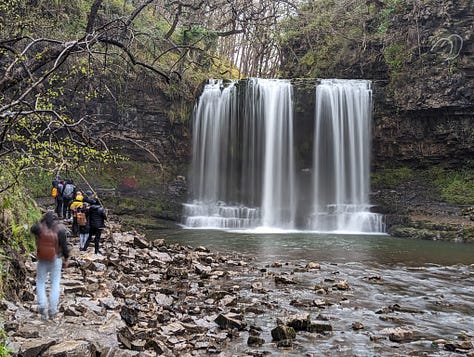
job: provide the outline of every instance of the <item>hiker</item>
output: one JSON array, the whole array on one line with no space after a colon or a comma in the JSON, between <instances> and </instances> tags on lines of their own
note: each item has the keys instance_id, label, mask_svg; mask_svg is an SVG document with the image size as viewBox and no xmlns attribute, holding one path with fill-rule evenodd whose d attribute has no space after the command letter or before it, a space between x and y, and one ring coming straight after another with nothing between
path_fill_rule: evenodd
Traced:
<instances>
[{"instance_id":1,"label":"hiker","mask_svg":"<svg viewBox=\"0 0 474 357\"><path fill-rule=\"evenodd\" d=\"M72 213L72 220L73 218L72 225L72 234L75 238L77 236L79 229L78 223L77 220L77 209L83 205L83 196L81 191L77 191L77 192L74 199L70 205L69 208Z\"/></svg>"},{"instance_id":2,"label":"hiker","mask_svg":"<svg viewBox=\"0 0 474 357\"><path fill-rule=\"evenodd\" d=\"M59 216L57 217L62 218L63 214L63 198L62 193L64 186L64 181L59 177L61 176L57 176L57 177L53 182L53 192L55 187L56 189L55 196L53 193L53 197L55 198L55 213Z\"/></svg>"},{"instance_id":3,"label":"hiker","mask_svg":"<svg viewBox=\"0 0 474 357\"><path fill-rule=\"evenodd\" d=\"M51 211L47 211L40 220L31 227L31 232L36 236L37 256L37 266L36 289L39 308L39 312L44 319L54 318L58 311L60 291L61 269L68 266L69 251L66 240L66 229L64 225L60 223L56 214ZM48 302L46 292L46 281L49 273L50 278L49 309L47 309Z\"/></svg>"},{"instance_id":4,"label":"hiker","mask_svg":"<svg viewBox=\"0 0 474 357\"><path fill-rule=\"evenodd\" d=\"M57 188L59 182L62 181L62 180L59 174L55 176L52 181L52 187L56 187Z\"/></svg>"},{"instance_id":5,"label":"hiker","mask_svg":"<svg viewBox=\"0 0 474 357\"><path fill-rule=\"evenodd\" d=\"M71 218L70 204L71 204L76 194L76 186L74 185L74 181L71 179L66 179L65 182L63 189L61 193L61 194L63 198L63 218L66 220L70 220Z\"/></svg>"},{"instance_id":6,"label":"hiker","mask_svg":"<svg viewBox=\"0 0 474 357\"><path fill-rule=\"evenodd\" d=\"M90 205L95 203L96 198L94 193L90 190L86 190L85 193L83 200L85 202L89 204Z\"/></svg>"},{"instance_id":7,"label":"hiker","mask_svg":"<svg viewBox=\"0 0 474 357\"><path fill-rule=\"evenodd\" d=\"M100 254L99 247L101 234L104 227L105 229L105 221L107 218L104 208L100 205L100 201L97 199L89 208L89 226L90 224L89 232L89 236L83 249L83 251L87 251L89 244L94 236L95 242L95 254Z\"/></svg>"},{"instance_id":8,"label":"hiker","mask_svg":"<svg viewBox=\"0 0 474 357\"><path fill-rule=\"evenodd\" d=\"M86 202L84 202L81 207L77 207L77 212L76 214L79 231L79 245L80 251L84 251L85 244L89 236L90 225L89 220L89 204Z\"/></svg>"}]
</instances>

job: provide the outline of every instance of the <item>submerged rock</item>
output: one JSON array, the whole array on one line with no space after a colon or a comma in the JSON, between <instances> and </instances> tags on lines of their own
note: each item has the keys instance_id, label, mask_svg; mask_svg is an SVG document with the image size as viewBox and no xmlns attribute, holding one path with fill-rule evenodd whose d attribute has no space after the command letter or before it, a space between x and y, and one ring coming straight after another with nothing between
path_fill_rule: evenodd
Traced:
<instances>
[{"instance_id":1,"label":"submerged rock","mask_svg":"<svg viewBox=\"0 0 474 357\"><path fill-rule=\"evenodd\" d=\"M278 326L271 330L271 335L274 341L285 341L294 339L296 336L295 328L283 325L278 325Z\"/></svg>"}]
</instances>

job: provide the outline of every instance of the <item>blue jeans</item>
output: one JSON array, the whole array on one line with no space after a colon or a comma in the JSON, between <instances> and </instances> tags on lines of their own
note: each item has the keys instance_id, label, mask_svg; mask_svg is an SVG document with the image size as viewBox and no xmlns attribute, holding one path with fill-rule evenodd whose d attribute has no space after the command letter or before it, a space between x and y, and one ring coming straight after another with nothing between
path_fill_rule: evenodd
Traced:
<instances>
[{"instance_id":1,"label":"blue jeans","mask_svg":"<svg viewBox=\"0 0 474 357\"><path fill-rule=\"evenodd\" d=\"M53 315L57 313L60 293L60 286L62 263L62 258L58 257L54 261L38 260L37 267L37 275L36 282L37 298L40 311L47 311L46 281L49 272L51 285L50 289L49 302L49 312Z\"/></svg>"}]
</instances>

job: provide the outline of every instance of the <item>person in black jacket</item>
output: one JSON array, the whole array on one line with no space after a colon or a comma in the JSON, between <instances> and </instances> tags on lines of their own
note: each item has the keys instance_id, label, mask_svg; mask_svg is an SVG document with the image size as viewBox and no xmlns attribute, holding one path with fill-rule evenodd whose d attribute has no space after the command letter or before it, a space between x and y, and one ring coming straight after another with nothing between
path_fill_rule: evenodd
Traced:
<instances>
[{"instance_id":1,"label":"person in black jacket","mask_svg":"<svg viewBox=\"0 0 474 357\"><path fill-rule=\"evenodd\" d=\"M47 211L43 216L40 221L34 224L31 228L31 233L35 234L37 247L40 244L39 240L43 237L45 232L52 233L57 245L56 252L52 260L46 260L42 259L38 256L37 268L36 287L37 297L39 308L39 312L45 319L52 318L57 314L60 294L61 271L63 266L67 267L68 263L69 253L66 237L66 229L64 225L60 223L56 214L51 211ZM50 275L50 282L51 284L49 298L49 312L47 309L47 305L46 282L48 274Z\"/></svg>"},{"instance_id":2,"label":"person in black jacket","mask_svg":"<svg viewBox=\"0 0 474 357\"><path fill-rule=\"evenodd\" d=\"M82 251L87 251L89 244L94 236L95 242L95 254L100 254L99 247L101 235L103 228L105 228L105 221L107 218L104 208L100 204L99 200L96 200L89 208L89 217L88 215L89 223L89 236Z\"/></svg>"}]
</instances>

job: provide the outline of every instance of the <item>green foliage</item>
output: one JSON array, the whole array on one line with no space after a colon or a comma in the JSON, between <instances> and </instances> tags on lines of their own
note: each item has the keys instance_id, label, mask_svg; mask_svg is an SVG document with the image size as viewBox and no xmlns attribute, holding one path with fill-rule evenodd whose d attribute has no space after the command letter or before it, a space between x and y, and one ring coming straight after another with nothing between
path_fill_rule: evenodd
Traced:
<instances>
[{"instance_id":1,"label":"green foliage","mask_svg":"<svg viewBox=\"0 0 474 357\"><path fill-rule=\"evenodd\" d=\"M0 216L3 219L0 221L1 237L1 245L6 244L9 246L16 247L22 250L31 251L34 247L34 241L29 231L32 224L40 219L41 213L36 205L22 181L16 186L7 192L0 193ZM8 174L4 169L0 169L0 178L7 179Z\"/></svg>"},{"instance_id":2,"label":"green foliage","mask_svg":"<svg viewBox=\"0 0 474 357\"><path fill-rule=\"evenodd\" d=\"M6 357L11 356L12 352L6 345L7 340L7 336L6 332L2 329L0 329L0 357Z\"/></svg>"},{"instance_id":3,"label":"green foliage","mask_svg":"<svg viewBox=\"0 0 474 357\"><path fill-rule=\"evenodd\" d=\"M442 199L450 203L464 205L472 205L474 201L474 171L466 169L464 170L442 170L437 168L429 171L429 176L433 179L441 194Z\"/></svg>"},{"instance_id":4,"label":"green foliage","mask_svg":"<svg viewBox=\"0 0 474 357\"><path fill-rule=\"evenodd\" d=\"M315 2L309 1L300 7L299 16L282 23L281 45L286 54L284 76L298 77L315 76L327 77L336 76L337 69L342 61L356 62L360 57L367 39L365 31L366 21L369 16L365 2L360 1L346 2L342 3L337 1L328 0Z\"/></svg>"},{"instance_id":5,"label":"green foliage","mask_svg":"<svg viewBox=\"0 0 474 357\"><path fill-rule=\"evenodd\" d=\"M402 168L385 169L378 172L372 174L371 179L372 184L376 187L395 187L401 184L410 180L414 177L414 173L412 169L405 167L400 167Z\"/></svg>"},{"instance_id":6,"label":"green foliage","mask_svg":"<svg viewBox=\"0 0 474 357\"><path fill-rule=\"evenodd\" d=\"M372 5L371 10L379 24L378 23L377 29L377 33L381 35L385 35L386 34L391 22L394 15L403 11L406 4L406 0L389 0L384 3L384 5L379 12L374 12L374 5Z\"/></svg>"},{"instance_id":7,"label":"green foliage","mask_svg":"<svg viewBox=\"0 0 474 357\"><path fill-rule=\"evenodd\" d=\"M384 53L385 61L391 72L396 73L402 69L407 58L408 54L407 47L403 44L399 43L395 43L388 46L384 49Z\"/></svg>"}]
</instances>

